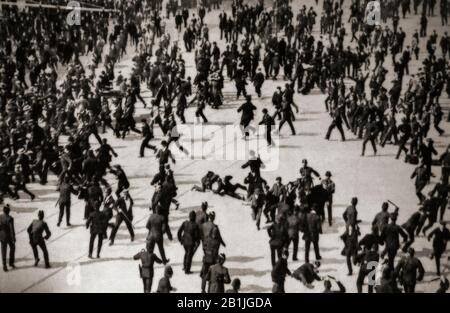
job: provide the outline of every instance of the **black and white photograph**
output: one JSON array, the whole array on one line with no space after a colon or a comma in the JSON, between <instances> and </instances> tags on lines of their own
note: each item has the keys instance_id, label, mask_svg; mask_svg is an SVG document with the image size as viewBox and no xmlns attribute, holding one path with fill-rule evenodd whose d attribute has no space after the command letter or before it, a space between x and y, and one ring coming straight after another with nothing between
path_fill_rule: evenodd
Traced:
<instances>
[{"instance_id":1,"label":"black and white photograph","mask_svg":"<svg viewBox=\"0 0 450 313\"><path fill-rule=\"evenodd\" d=\"M167 293L180 294L173 307L212 310L214 305L243 310L250 308L273 308L270 293L449 293L450 284L450 29L450 0L4 0L0 0L0 242L1 246L0 293ZM262 294L261 298L227 298L219 303L188 299L181 294L229 294Z\"/></svg>"}]
</instances>

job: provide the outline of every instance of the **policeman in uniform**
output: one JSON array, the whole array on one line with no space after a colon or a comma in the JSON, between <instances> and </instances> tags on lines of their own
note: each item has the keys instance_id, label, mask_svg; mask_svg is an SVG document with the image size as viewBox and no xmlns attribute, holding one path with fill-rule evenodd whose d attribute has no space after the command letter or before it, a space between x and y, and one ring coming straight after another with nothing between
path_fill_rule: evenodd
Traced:
<instances>
[{"instance_id":1,"label":"policeman in uniform","mask_svg":"<svg viewBox=\"0 0 450 313\"><path fill-rule=\"evenodd\" d=\"M183 269L186 274L191 274L191 265L195 250L194 251L195 247L199 245L200 241L200 230L199 226L196 222L196 214L193 210L189 214L189 220L184 222L181 226L178 231L178 238L179 242L184 246L185 252L183 263Z\"/></svg>"},{"instance_id":2,"label":"policeman in uniform","mask_svg":"<svg viewBox=\"0 0 450 313\"><path fill-rule=\"evenodd\" d=\"M163 235L165 231L166 224L164 218L161 214L161 207L159 204L156 209L156 213L152 214L149 218L147 222L146 228L148 229L148 233L146 241L147 243L147 252L153 253L154 248L155 244L158 245L158 249L159 249L162 261L165 265L170 260L166 259L165 252L163 242Z\"/></svg>"},{"instance_id":3,"label":"policeman in uniform","mask_svg":"<svg viewBox=\"0 0 450 313\"><path fill-rule=\"evenodd\" d=\"M230 276L227 268L223 265L226 259L225 254L221 253L218 257L218 262L209 268L206 280L209 282L208 289L208 293L224 293L225 289L224 285L231 282Z\"/></svg>"},{"instance_id":4,"label":"policeman in uniform","mask_svg":"<svg viewBox=\"0 0 450 313\"><path fill-rule=\"evenodd\" d=\"M154 263L162 264L162 260L157 257L153 252L149 252L142 248L141 252L137 253L133 258L135 260L141 260L141 265L139 266L140 272L140 277L142 278L144 289L144 293L150 293L151 291L152 284L154 273Z\"/></svg>"}]
</instances>

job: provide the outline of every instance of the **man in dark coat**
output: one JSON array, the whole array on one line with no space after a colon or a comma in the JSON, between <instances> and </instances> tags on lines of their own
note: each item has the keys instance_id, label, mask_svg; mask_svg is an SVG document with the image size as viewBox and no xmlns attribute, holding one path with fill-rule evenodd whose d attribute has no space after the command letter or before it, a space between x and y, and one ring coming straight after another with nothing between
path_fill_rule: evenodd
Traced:
<instances>
[{"instance_id":1,"label":"man in dark coat","mask_svg":"<svg viewBox=\"0 0 450 313\"><path fill-rule=\"evenodd\" d=\"M133 213L132 209L133 209L134 202L127 190L124 190L120 196L117 200L115 204L115 209L117 210L116 221L115 225L111 233L110 238L110 246L114 244L115 237L118 230L123 221L125 223L131 238L132 243L135 236L132 223L133 217Z\"/></svg>"},{"instance_id":2,"label":"man in dark coat","mask_svg":"<svg viewBox=\"0 0 450 313\"><path fill-rule=\"evenodd\" d=\"M425 199L425 197L422 193L422 191L428 183L430 178L428 174L428 172L424 163L422 162L414 171L411 176L411 179L415 178L415 182L416 194L419 199L421 204Z\"/></svg>"},{"instance_id":3,"label":"man in dark coat","mask_svg":"<svg viewBox=\"0 0 450 313\"><path fill-rule=\"evenodd\" d=\"M408 219L402 226L403 230L404 228L408 234L408 240L405 244L402 249L403 252L407 252L407 249L413 244L415 239L415 235L420 233L420 229L424 223L424 222L426 218L426 213L422 206L420 209L411 215Z\"/></svg>"},{"instance_id":4,"label":"man in dark coat","mask_svg":"<svg viewBox=\"0 0 450 313\"><path fill-rule=\"evenodd\" d=\"M361 264L356 282L357 288L358 293L362 293L364 281L365 278L375 270L378 264L380 257L378 251L378 244L374 243L369 247L365 247L363 252L357 255L357 262ZM368 293L373 293L374 282L368 281Z\"/></svg>"},{"instance_id":5,"label":"man in dark coat","mask_svg":"<svg viewBox=\"0 0 450 313\"><path fill-rule=\"evenodd\" d=\"M285 293L285 289L284 287L286 276L286 275L290 275L291 276L292 274L289 269L287 261L289 254L287 249L282 252L282 257L278 259L278 260L274 266L271 273L272 278L272 282L274 283L272 290L272 293Z\"/></svg>"},{"instance_id":6,"label":"man in dark coat","mask_svg":"<svg viewBox=\"0 0 450 313\"><path fill-rule=\"evenodd\" d=\"M195 247L199 245L200 241L200 230L199 226L196 222L196 214L193 210L189 214L189 220L184 222L181 226L178 231L178 238L179 242L184 246L185 252L183 263L183 269L187 275L191 273L191 267L192 259L194 255Z\"/></svg>"},{"instance_id":7,"label":"man in dark coat","mask_svg":"<svg viewBox=\"0 0 450 313\"><path fill-rule=\"evenodd\" d=\"M391 269L394 269L394 260L398 250L400 247L400 242L399 237L400 235L405 243L408 239L408 235L403 228L396 224L397 216L395 215L391 215L391 223L385 226L382 232L380 238L384 241L385 245L385 249L382 254L382 258L386 253L388 256L388 264Z\"/></svg>"},{"instance_id":8,"label":"man in dark coat","mask_svg":"<svg viewBox=\"0 0 450 313\"><path fill-rule=\"evenodd\" d=\"M358 210L357 212L356 206L358 203L358 199L355 197L353 197L351 201L351 205L347 207L343 214L343 218L346 224L346 227L348 230L349 226L356 226L357 222Z\"/></svg>"},{"instance_id":9,"label":"man in dark coat","mask_svg":"<svg viewBox=\"0 0 450 313\"><path fill-rule=\"evenodd\" d=\"M292 208L289 211L287 219L288 231L288 241L287 246L288 248L291 242L293 243L293 256L292 260L297 262L298 258L297 257L299 241L299 234L301 225L301 221L298 215Z\"/></svg>"},{"instance_id":10,"label":"man in dark coat","mask_svg":"<svg viewBox=\"0 0 450 313\"><path fill-rule=\"evenodd\" d=\"M317 214L313 208L306 216L306 225L304 234L303 238L305 241L305 262L309 264L309 254L311 242L313 244L316 260L321 260L321 257L319 247L319 237L322 232L322 225L320 217Z\"/></svg>"},{"instance_id":11,"label":"man in dark coat","mask_svg":"<svg viewBox=\"0 0 450 313\"><path fill-rule=\"evenodd\" d=\"M444 182L444 177L441 177L441 178L440 182L438 182L430 193L430 196L434 197L436 193L436 197L440 200L439 201L440 210L439 221L442 221L444 217L448 201L448 197L450 192L450 185Z\"/></svg>"},{"instance_id":12,"label":"man in dark coat","mask_svg":"<svg viewBox=\"0 0 450 313\"><path fill-rule=\"evenodd\" d=\"M266 140L269 147L270 146L272 145L272 138L271 136L272 128L275 124L274 119L268 114L268 110L265 108L261 111L263 112L263 116L261 122L260 120L259 125L264 125L265 127Z\"/></svg>"},{"instance_id":13,"label":"man in dark coat","mask_svg":"<svg viewBox=\"0 0 450 313\"><path fill-rule=\"evenodd\" d=\"M202 224L201 229L201 235L203 246L204 255L203 260L202 268L200 274L202 279L201 288L201 292L205 294L206 290L207 277L209 270L209 268L216 263L219 255L219 250L221 245L225 247L226 245L223 240L218 226L214 223L215 217L215 213L211 212L208 216L209 220Z\"/></svg>"},{"instance_id":14,"label":"man in dark coat","mask_svg":"<svg viewBox=\"0 0 450 313\"><path fill-rule=\"evenodd\" d=\"M132 258L135 260L141 260L141 265L139 266L140 272L140 277L142 278L144 289L144 293L150 293L152 285L154 273L154 263L162 264L162 261L155 254L144 249L143 249Z\"/></svg>"},{"instance_id":15,"label":"man in dark coat","mask_svg":"<svg viewBox=\"0 0 450 313\"><path fill-rule=\"evenodd\" d=\"M439 227L436 228L428 235L427 239L430 240L433 238L433 252L430 258L435 258L436 266L436 272L439 277L440 273L440 259L445 251L446 249L447 243L450 239L450 232L446 226L446 222L441 222Z\"/></svg>"},{"instance_id":16,"label":"man in dark coat","mask_svg":"<svg viewBox=\"0 0 450 313\"><path fill-rule=\"evenodd\" d=\"M272 266L276 265L275 255L277 255L278 259L281 259L283 249L287 243L289 238L287 229L285 225L284 216L278 215L275 220L275 221L267 230L270 239L269 241L271 253L271 258Z\"/></svg>"},{"instance_id":17,"label":"man in dark coat","mask_svg":"<svg viewBox=\"0 0 450 313\"><path fill-rule=\"evenodd\" d=\"M77 191L75 190L70 182L70 178L67 176L65 176L62 183L60 185L58 189L60 194L58 202L59 206L59 216L57 226L59 227L61 223L64 216L64 210L66 214L66 225L71 227L70 220L71 198L71 194L77 194Z\"/></svg>"},{"instance_id":18,"label":"man in dark coat","mask_svg":"<svg viewBox=\"0 0 450 313\"><path fill-rule=\"evenodd\" d=\"M7 264L7 247L9 246L10 251L9 252L9 265L11 268L15 268L15 244L16 240L15 236L14 221L13 217L10 216L10 208L7 204L3 209L3 213L0 217L0 238L1 250L3 269L6 273L8 271Z\"/></svg>"},{"instance_id":19,"label":"man in dark coat","mask_svg":"<svg viewBox=\"0 0 450 313\"><path fill-rule=\"evenodd\" d=\"M405 293L414 293L415 291L416 281L422 281L425 271L422 264L418 258L414 256L415 252L414 248L408 248L408 254L401 259L397 265L395 270L395 274L399 279L404 288Z\"/></svg>"},{"instance_id":20,"label":"man in dark coat","mask_svg":"<svg viewBox=\"0 0 450 313\"><path fill-rule=\"evenodd\" d=\"M140 147L140 157L143 158L144 154L145 148L148 148L152 150L156 153L157 152L157 148L153 145L149 144L150 140L154 138L152 129L148 123L146 119L142 119L141 121L143 125L142 128L142 134L143 140Z\"/></svg>"},{"instance_id":21,"label":"man in dark coat","mask_svg":"<svg viewBox=\"0 0 450 313\"><path fill-rule=\"evenodd\" d=\"M29 233L30 242L35 260L35 266L37 266L40 261L37 248L39 246L43 252L45 264L45 268L50 268L50 265L48 253L45 241L49 239L51 235L51 233L46 222L44 220L44 212L39 210L38 214L38 218L31 223L27 229L28 235ZM45 233L45 236L42 234Z\"/></svg>"},{"instance_id":22,"label":"man in dark coat","mask_svg":"<svg viewBox=\"0 0 450 313\"><path fill-rule=\"evenodd\" d=\"M97 258L100 258L100 254L104 237L108 223L107 217L104 212L99 210L98 206L95 211L91 213L86 223L86 228L90 228L89 254L88 257L92 259L93 248L96 236L98 236L97 253Z\"/></svg>"},{"instance_id":23,"label":"man in dark coat","mask_svg":"<svg viewBox=\"0 0 450 313\"><path fill-rule=\"evenodd\" d=\"M253 83L255 88L255 92L256 92L259 98L261 98L262 94L261 89L265 80L265 77L260 68L253 78Z\"/></svg>"},{"instance_id":24,"label":"man in dark coat","mask_svg":"<svg viewBox=\"0 0 450 313\"><path fill-rule=\"evenodd\" d=\"M251 96L246 96L246 102L239 107L237 111L238 113L242 112L241 120L240 124L242 128L242 130L245 135L246 138L250 135L245 130L250 124L254 117L254 112L257 108L252 104L251 100Z\"/></svg>"},{"instance_id":25,"label":"man in dark coat","mask_svg":"<svg viewBox=\"0 0 450 313\"><path fill-rule=\"evenodd\" d=\"M146 228L148 229L148 233L146 241L147 243L147 251L153 254L154 247L156 243L160 252L161 258L164 265L170 261L166 259L165 252L163 242L163 233L164 235L166 225L164 221L164 217L161 214L161 206L157 206L156 213L152 214L149 218L147 222Z\"/></svg>"}]
</instances>

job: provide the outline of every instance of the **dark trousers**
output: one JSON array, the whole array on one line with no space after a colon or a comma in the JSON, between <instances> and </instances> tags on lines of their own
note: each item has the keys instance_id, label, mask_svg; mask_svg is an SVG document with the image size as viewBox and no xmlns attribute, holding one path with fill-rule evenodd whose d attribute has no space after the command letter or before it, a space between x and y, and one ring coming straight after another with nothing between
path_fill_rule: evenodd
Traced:
<instances>
[{"instance_id":1,"label":"dark trousers","mask_svg":"<svg viewBox=\"0 0 450 313\"><path fill-rule=\"evenodd\" d=\"M333 201L333 197L331 193L327 202L327 208L328 220L329 226L332 226L332 221L333 217L332 212Z\"/></svg>"},{"instance_id":2,"label":"dark trousers","mask_svg":"<svg viewBox=\"0 0 450 313\"><path fill-rule=\"evenodd\" d=\"M296 133L294 126L292 122L292 119L291 118L287 119L283 117L283 118L280 123L279 126L279 131L281 131L282 126L287 122L291 130L292 134L293 135L297 134Z\"/></svg>"},{"instance_id":3,"label":"dark trousers","mask_svg":"<svg viewBox=\"0 0 450 313\"><path fill-rule=\"evenodd\" d=\"M285 281L284 280L282 281L274 282L273 288L272 289L272 293L285 293L285 290L284 285Z\"/></svg>"},{"instance_id":4,"label":"dark trousers","mask_svg":"<svg viewBox=\"0 0 450 313\"><path fill-rule=\"evenodd\" d=\"M36 261L39 259L39 255L37 247L39 246L43 252L45 264L47 266L51 265L49 263L49 257L45 241L43 240L40 241L31 243L31 245L34 257Z\"/></svg>"},{"instance_id":5,"label":"dark trousers","mask_svg":"<svg viewBox=\"0 0 450 313\"><path fill-rule=\"evenodd\" d=\"M365 153L366 148L366 144L370 141L375 155L377 152L375 141L375 138L371 137L369 137L365 139L364 138L362 150L362 155L366 154Z\"/></svg>"},{"instance_id":6,"label":"dark trousers","mask_svg":"<svg viewBox=\"0 0 450 313\"><path fill-rule=\"evenodd\" d=\"M297 236L295 236L291 238L290 237L287 246L288 248L291 242L293 243L293 252L292 256L293 260L297 260L298 251L299 241L299 237Z\"/></svg>"},{"instance_id":7,"label":"dark trousers","mask_svg":"<svg viewBox=\"0 0 450 313\"><path fill-rule=\"evenodd\" d=\"M440 198L440 220L438 221L442 221L444 217L446 208L447 206L447 200L446 198L442 198L441 200Z\"/></svg>"},{"instance_id":8,"label":"dark trousers","mask_svg":"<svg viewBox=\"0 0 450 313\"><path fill-rule=\"evenodd\" d=\"M59 203L59 215L58 224L60 224L61 223L64 216L64 211L66 214L66 224L69 225L70 223L70 215L71 203Z\"/></svg>"},{"instance_id":9,"label":"dark trousers","mask_svg":"<svg viewBox=\"0 0 450 313\"><path fill-rule=\"evenodd\" d=\"M271 252L271 258L272 266L275 266L276 262L276 255L278 259L281 259L282 255L282 251L283 247L281 246L272 246L271 244L270 248Z\"/></svg>"},{"instance_id":10,"label":"dark trousers","mask_svg":"<svg viewBox=\"0 0 450 313\"><path fill-rule=\"evenodd\" d=\"M272 131L271 127L266 127L266 140L269 146L270 145L272 144L271 130Z\"/></svg>"},{"instance_id":11,"label":"dark trousers","mask_svg":"<svg viewBox=\"0 0 450 313\"><path fill-rule=\"evenodd\" d=\"M194 254L194 250L195 246L193 245L183 245L185 250L184 260L183 263L185 272L190 272L191 268L192 261Z\"/></svg>"},{"instance_id":12,"label":"dark trousers","mask_svg":"<svg viewBox=\"0 0 450 313\"><path fill-rule=\"evenodd\" d=\"M408 149L406 148L407 140L409 139L405 138L407 139L404 138L401 138L399 143L399 147L396 157L397 160L399 158L402 151L406 152L404 153L406 154L408 153Z\"/></svg>"},{"instance_id":13,"label":"dark trousers","mask_svg":"<svg viewBox=\"0 0 450 313\"><path fill-rule=\"evenodd\" d=\"M436 270L437 276L440 276L440 263L441 253L439 253L433 252L436 266Z\"/></svg>"},{"instance_id":14,"label":"dark trousers","mask_svg":"<svg viewBox=\"0 0 450 313\"><path fill-rule=\"evenodd\" d=\"M209 269L213 264L207 262L203 262L202 268L200 273L201 279L202 277L201 288L201 292L204 293L206 292L206 288L207 276Z\"/></svg>"},{"instance_id":15,"label":"dark trousers","mask_svg":"<svg viewBox=\"0 0 450 313\"><path fill-rule=\"evenodd\" d=\"M406 253L408 249L414 242L415 238L414 229L413 229L407 228L409 229L404 229L407 231L408 235L408 240L404 245L402 249L402 251Z\"/></svg>"},{"instance_id":16,"label":"dark trousers","mask_svg":"<svg viewBox=\"0 0 450 313\"><path fill-rule=\"evenodd\" d=\"M97 253L97 257L101 256L100 255L101 250L103 241L103 233L99 234L95 234L91 233L90 237L89 246L89 256L92 256L93 248L95 240L95 239L98 235Z\"/></svg>"},{"instance_id":17,"label":"dark trousers","mask_svg":"<svg viewBox=\"0 0 450 313\"><path fill-rule=\"evenodd\" d=\"M311 243L313 243L316 260L318 260L321 258L319 250L319 244L318 240L315 240L313 241L309 239L306 239L305 242L305 262L308 263L309 263L309 255L310 247Z\"/></svg>"},{"instance_id":18,"label":"dark trousers","mask_svg":"<svg viewBox=\"0 0 450 313\"><path fill-rule=\"evenodd\" d=\"M370 271L360 270L358 274L357 280L356 282L358 294L363 292L363 286L365 277L370 273ZM369 280L368 285L368 293L373 293L373 286L371 282Z\"/></svg>"},{"instance_id":19,"label":"dark trousers","mask_svg":"<svg viewBox=\"0 0 450 313\"><path fill-rule=\"evenodd\" d=\"M144 277L143 276L142 281L143 281L144 293L151 293L151 289L152 285L153 277L148 278Z\"/></svg>"},{"instance_id":20,"label":"dark trousers","mask_svg":"<svg viewBox=\"0 0 450 313\"><path fill-rule=\"evenodd\" d=\"M140 147L140 156L143 157L144 157L144 152L146 148L148 148L154 151L156 151L156 147L150 144L149 143L152 138L151 136L146 136L143 140Z\"/></svg>"},{"instance_id":21,"label":"dark trousers","mask_svg":"<svg viewBox=\"0 0 450 313\"><path fill-rule=\"evenodd\" d=\"M404 282L403 285L405 293L415 293L415 288L416 282Z\"/></svg>"},{"instance_id":22,"label":"dark trousers","mask_svg":"<svg viewBox=\"0 0 450 313\"><path fill-rule=\"evenodd\" d=\"M390 248L392 249L387 249L388 261L388 266L392 269L394 269L394 261L397 253L397 249L394 249Z\"/></svg>"},{"instance_id":23,"label":"dark trousers","mask_svg":"<svg viewBox=\"0 0 450 313\"><path fill-rule=\"evenodd\" d=\"M20 191L20 190L24 192L30 196L30 198L34 199L35 197L35 195L30 191L29 191L24 183L22 183L20 184L15 186L14 189L14 193L17 198L19 198L18 191Z\"/></svg>"},{"instance_id":24,"label":"dark trousers","mask_svg":"<svg viewBox=\"0 0 450 313\"><path fill-rule=\"evenodd\" d=\"M153 253L155 245L155 243L158 247L161 257L162 261L165 262L167 261L164 248L163 241L162 239L157 241L158 240L150 239L147 243L147 250L149 253Z\"/></svg>"},{"instance_id":25,"label":"dark trousers","mask_svg":"<svg viewBox=\"0 0 450 313\"><path fill-rule=\"evenodd\" d=\"M14 266L15 260L15 243L12 241L1 241L1 253L3 266L6 267L7 262L7 247L9 246L10 251L9 252L9 264L10 266Z\"/></svg>"},{"instance_id":26,"label":"dark trousers","mask_svg":"<svg viewBox=\"0 0 450 313\"><path fill-rule=\"evenodd\" d=\"M114 242L115 237L118 230L122 222L125 222L127 228L132 239L134 238L134 231L131 223L129 219L123 216L123 213L119 213L116 218L116 222L112 231L110 237L111 242Z\"/></svg>"},{"instance_id":27,"label":"dark trousers","mask_svg":"<svg viewBox=\"0 0 450 313\"><path fill-rule=\"evenodd\" d=\"M328 141L334 128L337 128L341 135L342 142L343 141L345 141L345 135L342 127L342 123L337 123L333 120L329 127L326 136L326 138Z\"/></svg>"},{"instance_id":28,"label":"dark trousers","mask_svg":"<svg viewBox=\"0 0 450 313\"><path fill-rule=\"evenodd\" d=\"M202 108L198 108L195 113L195 115L197 118L200 117L202 118L204 123L207 123L208 121L203 112L203 109Z\"/></svg>"}]
</instances>

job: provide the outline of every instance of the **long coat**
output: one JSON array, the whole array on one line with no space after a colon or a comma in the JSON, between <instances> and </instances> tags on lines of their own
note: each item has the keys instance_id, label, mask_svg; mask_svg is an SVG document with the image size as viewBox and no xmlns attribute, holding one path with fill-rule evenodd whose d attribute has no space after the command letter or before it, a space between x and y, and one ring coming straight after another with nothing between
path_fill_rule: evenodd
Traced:
<instances>
[{"instance_id":1,"label":"long coat","mask_svg":"<svg viewBox=\"0 0 450 313\"><path fill-rule=\"evenodd\" d=\"M225 289L224 285L230 283L231 281L229 273L227 268L222 265L218 263L210 267L207 276L207 281L209 281L209 285L208 292L211 293L224 293Z\"/></svg>"}]
</instances>

